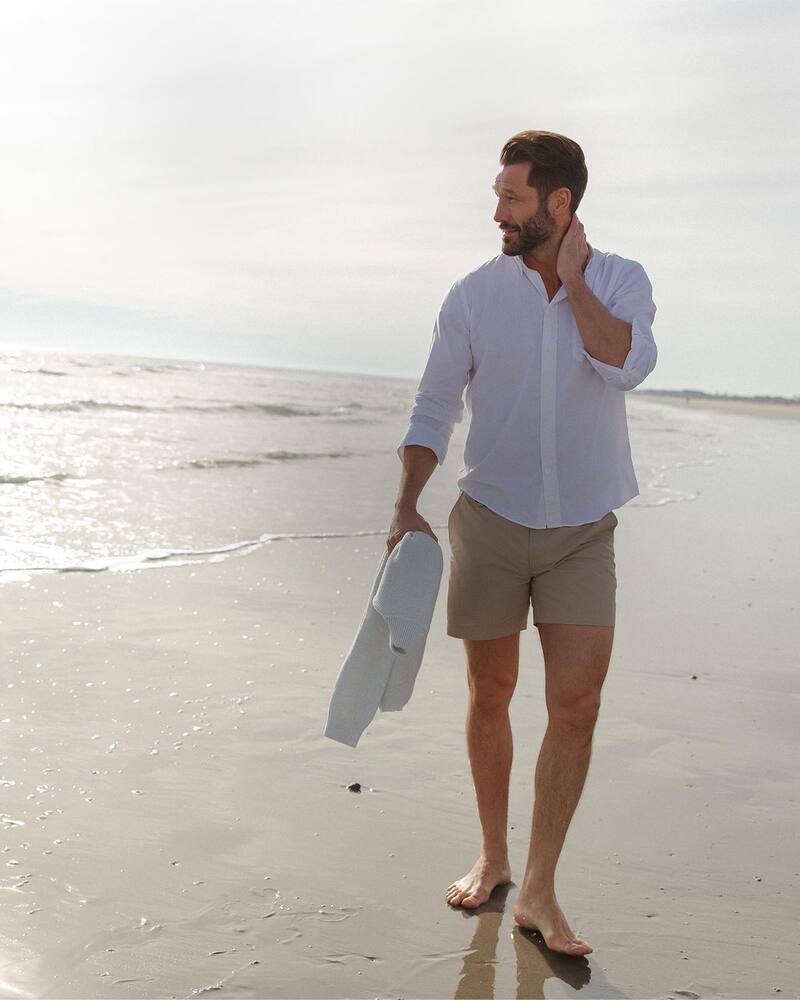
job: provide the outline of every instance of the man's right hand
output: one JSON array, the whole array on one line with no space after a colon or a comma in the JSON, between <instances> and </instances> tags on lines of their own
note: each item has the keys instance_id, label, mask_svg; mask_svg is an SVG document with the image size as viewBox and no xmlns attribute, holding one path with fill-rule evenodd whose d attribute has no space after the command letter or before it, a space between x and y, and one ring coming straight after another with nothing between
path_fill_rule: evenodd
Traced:
<instances>
[{"instance_id":1,"label":"man's right hand","mask_svg":"<svg viewBox=\"0 0 800 1000\"><path fill-rule=\"evenodd\" d=\"M404 534L410 531L422 531L428 534L438 542L438 538L434 533L427 521L414 508L400 508L396 510L390 526L386 543L389 555L395 546L400 542Z\"/></svg>"}]
</instances>

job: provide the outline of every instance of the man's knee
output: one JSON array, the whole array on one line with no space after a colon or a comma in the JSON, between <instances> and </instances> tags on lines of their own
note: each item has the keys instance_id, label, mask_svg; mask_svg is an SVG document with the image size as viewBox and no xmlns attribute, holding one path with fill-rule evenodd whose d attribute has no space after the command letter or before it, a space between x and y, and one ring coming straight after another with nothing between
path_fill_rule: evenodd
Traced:
<instances>
[{"instance_id":1,"label":"man's knee","mask_svg":"<svg viewBox=\"0 0 800 1000\"><path fill-rule=\"evenodd\" d=\"M519 664L519 631L497 639L485 640L464 640L467 656L467 668L471 702L476 707L489 709L507 706L513 695L517 681Z\"/></svg>"},{"instance_id":2,"label":"man's knee","mask_svg":"<svg viewBox=\"0 0 800 1000\"><path fill-rule=\"evenodd\" d=\"M601 701L600 689L595 688L568 691L552 695L547 699L547 707L550 722L579 732L590 732L594 729L599 713Z\"/></svg>"},{"instance_id":3,"label":"man's knee","mask_svg":"<svg viewBox=\"0 0 800 1000\"><path fill-rule=\"evenodd\" d=\"M507 708L511 701L516 685L516 678L508 675L497 676L483 676L478 680L470 680L470 701L475 708L490 710L501 708Z\"/></svg>"}]
</instances>

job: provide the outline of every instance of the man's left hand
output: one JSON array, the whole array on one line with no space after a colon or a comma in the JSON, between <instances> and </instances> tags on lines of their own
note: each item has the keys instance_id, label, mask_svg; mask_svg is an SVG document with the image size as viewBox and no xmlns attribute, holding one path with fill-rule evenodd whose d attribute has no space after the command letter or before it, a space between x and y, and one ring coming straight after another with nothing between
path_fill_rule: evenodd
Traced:
<instances>
[{"instance_id":1,"label":"man's left hand","mask_svg":"<svg viewBox=\"0 0 800 1000\"><path fill-rule=\"evenodd\" d=\"M575 213L568 229L565 233L560 244L557 257L556 269L558 277L563 282L576 277L581 277L588 262L589 252L588 245L585 238L584 228Z\"/></svg>"}]
</instances>

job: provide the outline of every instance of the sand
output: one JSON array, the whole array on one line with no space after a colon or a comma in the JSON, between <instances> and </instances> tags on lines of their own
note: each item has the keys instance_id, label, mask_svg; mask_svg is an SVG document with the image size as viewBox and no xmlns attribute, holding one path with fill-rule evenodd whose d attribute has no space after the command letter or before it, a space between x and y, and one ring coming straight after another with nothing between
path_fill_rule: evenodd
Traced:
<instances>
[{"instance_id":1,"label":"sand","mask_svg":"<svg viewBox=\"0 0 800 1000\"><path fill-rule=\"evenodd\" d=\"M651 401L685 409L705 409L723 413L737 414L769 419L800 420L800 403L782 403L776 402L718 399L699 397L677 397L667 394L660 394L653 391L646 393L638 393L634 391L635 400Z\"/></svg>"},{"instance_id":2,"label":"sand","mask_svg":"<svg viewBox=\"0 0 800 1000\"><path fill-rule=\"evenodd\" d=\"M534 764L546 720L541 652L533 623L523 634L519 681L511 709L515 743L509 838L513 880L476 912L447 907L443 890L476 861L480 837L464 737L467 694L462 643L445 635L444 582L415 691L404 712L379 714L354 750L321 736L332 684L360 620L385 538L286 539L217 563L131 572L53 575L1 588L5 702L2 715L3 869L0 938L0 996L183 997L214 989L222 997L564 997L796 997L800 992L797 928L800 876L796 764L798 699L797 440L793 426L724 414L729 456L706 466L672 470L673 482L700 491L695 501L617 510L618 615L615 642L586 788L568 835L556 878L559 900L572 926L595 950L588 958L561 957L515 925L510 911L522 880L530 826ZM445 504L421 503L449 559L446 522L456 486Z\"/></svg>"}]
</instances>

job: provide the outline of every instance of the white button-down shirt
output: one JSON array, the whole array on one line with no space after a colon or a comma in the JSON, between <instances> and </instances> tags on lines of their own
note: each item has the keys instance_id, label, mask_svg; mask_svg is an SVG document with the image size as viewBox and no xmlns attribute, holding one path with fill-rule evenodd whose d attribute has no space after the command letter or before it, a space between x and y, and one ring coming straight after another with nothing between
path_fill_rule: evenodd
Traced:
<instances>
[{"instance_id":1,"label":"white button-down shirt","mask_svg":"<svg viewBox=\"0 0 800 1000\"><path fill-rule=\"evenodd\" d=\"M585 348L563 284L550 302L540 273L525 266L521 256L497 255L454 283L442 304L435 322L429 355L411 411L409 428L396 452L401 459L403 446L416 443L434 450L440 466L445 459L454 424L463 420L463 388L470 423L457 482L459 488L504 517L533 529L593 522L640 493L631 458L624 392L637 386L656 367L657 351L651 328L656 311L649 279L640 263L590 247L590 257L583 276L589 288L611 314L632 324L632 344L621 369L593 358Z\"/></svg>"}]
</instances>

